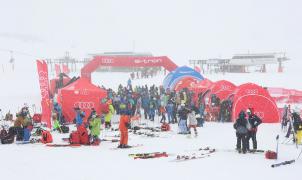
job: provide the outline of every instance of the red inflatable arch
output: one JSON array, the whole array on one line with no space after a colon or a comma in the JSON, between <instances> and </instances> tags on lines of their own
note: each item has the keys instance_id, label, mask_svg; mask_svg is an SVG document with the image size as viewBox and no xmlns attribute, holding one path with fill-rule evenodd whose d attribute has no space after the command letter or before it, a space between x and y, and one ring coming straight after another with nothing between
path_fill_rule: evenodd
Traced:
<instances>
[{"instance_id":1,"label":"red inflatable arch","mask_svg":"<svg viewBox=\"0 0 302 180\"><path fill-rule=\"evenodd\" d=\"M177 68L177 65L171 60L168 57L164 56L155 57L149 56L145 57L125 56L95 56L90 62L81 69L81 77L91 80L91 73L95 71L98 68L102 66L119 67L158 67L162 66L170 72Z\"/></svg>"},{"instance_id":2,"label":"red inflatable arch","mask_svg":"<svg viewBox=\"0 0 302 180\"><path fill-rule=\"evenodd\" d=\"M265 124L266 123L276 123L280 121L280 117L279 113L278 108L274 100L270 95L267 90L255 84L251 83L247 83L239 86L237 88L234 95L233 105L232 112L232 120L235 121L238 116L238 115L241 110L245 110L250 107L254 108L255 114L259 116Z\"/></svg>"}]
</instances>

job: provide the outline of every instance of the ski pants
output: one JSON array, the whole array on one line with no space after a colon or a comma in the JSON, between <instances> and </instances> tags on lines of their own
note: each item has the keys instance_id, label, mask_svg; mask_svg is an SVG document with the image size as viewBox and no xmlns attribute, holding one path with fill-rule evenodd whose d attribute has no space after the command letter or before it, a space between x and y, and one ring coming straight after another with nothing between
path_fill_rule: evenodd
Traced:
<instances>
[{"instance_id":1,"label":"ski pants","mask_svg":"<svg viewBox=\"0 0 302 180\"><path fill-rule=\"evenodd\" d=\"M168 112L167 114L169 123L173 122L173 113L172 112Z\"/></svg>"},{"instance_id":2,"label":"ski pants","mask_svg":"<svg viewBox=\"0 0 302 180\"><path fill-rule=\"evenodd\" d=\"M148 108L144 107L143 110L144 108L144 115L145 119L148 119L149 113L148 112Z\"/></svg>"},{"instance_id":3,"label":"ski pants","mask_svg":"<svg viewBox=\"0 0 302 180\"><path fill-rule=\"evenodd\" d=\"M247 147L247 134L242 134L236 133L237 141L237 143L236 148L239 150L243 150L241 151L246 152L247 148L246 145Z\"/></svg>"},{"instance_id":4,"label":"ski pants","mask_svg":"<svg viewBox=\"0 0 302 180\"><path fill-rule=\"evenodd\" d=\"M254 131L250 131L248 132L247 141L247 150L251 149L249 147L250 138L251 140L252 138L253 148L254 149L256 150L257 148L257 144L256 133L258 132Z\"/></svg>"},{"instance_id":5,"label":"ski pants","mask_svg":"<svg viewBox=\"0 0 302 180\"><path fill-rule=\"evenodd\" d=\"M128 145L128 131L127 130L125 131L120 131L120 144L127 145Z\"/></svg>"},{"instance_id":6,"label":"ski pants","mask_svg":"<svg viewBox=\"0 0 302 180\"><path fill-rule=\"evenodd\" d=\"M166 117L165 113L162 113L162 117L160 122L166 122Z\"/></svg>"},{"instance_id":7,"label":"ski pants","mask_svg":"<svg viewBox=\"0 0 302 180\"><path fill-rule=\"evenodd\" d=\"M187 121L182 119L180 119L179 124L180 133L187 133Z\"/></svg>"}]
</instances>

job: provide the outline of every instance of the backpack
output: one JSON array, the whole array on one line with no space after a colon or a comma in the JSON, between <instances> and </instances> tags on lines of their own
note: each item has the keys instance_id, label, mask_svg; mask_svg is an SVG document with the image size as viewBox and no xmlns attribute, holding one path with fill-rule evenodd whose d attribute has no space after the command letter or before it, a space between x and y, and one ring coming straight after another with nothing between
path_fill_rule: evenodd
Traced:
<instances>
[{"instance_id":1,"label":"backpack","mask_svg":"<svg viewBox=\"0 0 302 180\"><path fill-rule=\"evenodd\" d=\"M62 133L69 133L69 127L68 126L64 126L64 125L60 127L62 131Z\"/></svg>"},{"instance_id":2,"label":"backpack","mask_svg":"<svg viewBox=\"0 0 302 180\"><path fill-rule=\"evenodd\" d=\"M0 132L0 139L4 138L8 133L7 132L5 129L2 129Z\"/></svg>"},{"instance_id":3,"label":"backpack","mask_svg":"<svg viewBox=\"0 0 302 180\"><path fill-rule=\"evenodd\" d=\"M8 134L2 138L1 141L2 144L12 144L14 141L15 135L13 134Z\"/></svg>"},{"instance_id":4,"label":"backpack","mask_svg":"<svg viewBox=\"0 0 302 180\"><path fill-rule=\"evenodd\" d=\"M80 136L78 132L79 131L73 131L70 135L69 140L70 144L80 144Z\"/></svg>"},{"instance_id":5,"label":"backpack","mask_svg":"<svg viewBox=\"0 0 302 180\"><path fill-rule=\"evenodd\" d=\"M170 129L170 125L167 123L163 123L161 127L161 131L169 131Z\"/></svg>"},{"instance_id":6,"label":"backpack","mask_svg":"<svg viewBox=\"0 0 302 180\"><path fill-rule=\"evenodd\" d=\"M77 130L79 134L80 144L86 145L89 144L89 137L87 129L82 125L83 126L79 126Z\"/></svg>"},{"instance_id":7,"label":"backpack","mask_svg":"<svg viewBox=\"0 0 302 180\"><path fill-rule=\"evenodd\" d=\"M41 142L44 144L48 143L52 143L53 141L53 139L51 133L48 131L42 131L42 135Z\"/></svg>"},{"instance_id":8,"label":"backpack","mask_svg":"<svg viewBox=\"0 0 302 180\"><path fill-rule=\"evenodd\" d=\"M266 151L265 154L265 158L268 159L277 159L277 153L273 151Z\"/></svg>"},{"instance_id":9,"label":"backpack","mask_svg":"<svg viewBox=\"0 0 302 180\"><path fill-rule=\"evenodd\" d=\"M236 130L236 133L240 134L244 134L248 133L248 129L247 128L243 126L239 126Z\"/></svg>"},{"instance_id":10,"label":"backpack","mask_svg":"<svg viewBox=\"0 0 302 180\"><path fill-rule=\"evenodd\" d=\"M119 108L123 110L126 109L126 104L122 103L119 105Z\"/></svg>"}]
</instances>

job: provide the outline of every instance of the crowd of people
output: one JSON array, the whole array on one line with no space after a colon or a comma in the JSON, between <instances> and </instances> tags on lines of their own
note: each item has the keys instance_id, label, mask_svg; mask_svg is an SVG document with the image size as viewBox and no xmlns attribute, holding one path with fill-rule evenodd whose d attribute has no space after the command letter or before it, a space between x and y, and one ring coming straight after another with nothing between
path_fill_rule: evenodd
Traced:
<instances>
[{"instance_id":1,"label":"crowd of people","mask_svg":"<svg viewBox=\"0 0 302 180\"><path fill-rule=\"evenodd\" d=\"M119 119L120 143L118 148L128 148L128 129L130 125L131 119L136 118L143 119L152 122L156 121L165 125L178 123L179 134L191 134L191 129L193 129L194 135L198 135L197 127L203 127L204 121L212 121L223 122L230 121L230 113L232 104L230 100L221 101L214 93L208 100L202 93L197 95L193 92L185 88L178 92L164 89L162 86L137 86L133 87L130 78L126 86L119 85L117 92L111 89L107 89L107 97L102 99L100 103L101 107L101 113L99 113L92 107L90 114L86 114L83 110L78 107L74 108L75 117L74 121L78 130L85 133L85 144L99 145L100 141L101 127L103 124L107 130L113 126L111 122L114 115L118 115ZM239 153L244 153L257 150L257 130L262 121L255 113L253 106L240 112L234 124L237 141L236 148ZM13 127L9 128L9 133L16 135L16 141L28 141L30 137L33 126L32 118L26 105L17 114ZM295 133L302 129L302 122L299 114L295 112L291 113L285 108L282 125L290 124L288 130L286 137L289 137L293 129ZM64 132L68 132L68 128L64 125L65 121L60 104L55 102L53 105L53 113L52 118L54 131ZM1 135L1 139L6 143L12 142L12 137ZM5 118L12 120L13 118L12 114L8 113ZM291 116L293 120L293 124L288 123ZM250 148L250 141L252 141L252 148ZM205 104L211 102L209 106Z\"/></svg>"}]
</instances>

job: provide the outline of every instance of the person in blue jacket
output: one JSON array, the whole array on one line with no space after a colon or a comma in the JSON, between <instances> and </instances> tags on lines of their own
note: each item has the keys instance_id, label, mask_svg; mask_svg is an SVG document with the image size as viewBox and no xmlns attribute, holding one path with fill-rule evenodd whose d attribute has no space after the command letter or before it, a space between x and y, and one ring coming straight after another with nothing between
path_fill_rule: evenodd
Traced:
<instances>
[{"instance_id":1,"label":"person in blue jacket","mask_svg":"<svg viewBox=\"0 0 302 180\"><path fill-rule=\"evenodd\" d=\"M174 105L172 101L173 100L169 100L167 106L166 107L168 118L169 123L172 123L173 121L173 115Z\"/></svg>"},{"instance_id":2,"label":"person in blue jacket","mask_svg":"<svg viewBox=\"0 0 302 180\"><path fill-rule=\"evenodd\" d=\"M145 119L148 119L149 115L149 105L150 101L149 97L147 93L145 93L142 97L142 107L144 110L144 115Z\"/></svg>"},{"instance_id":3,"label":"person in blue jacket","mask_svg":"<svg viewBox=\"0 0 302 180\"><path fill-rule=\"evenodd\" d=\"M83 118L85 117L85 113L83 110L82 112L80 108L75 108L76 114L76 124L77 126L81 126L83 123Z\"/></svg>"}]
</instances>

